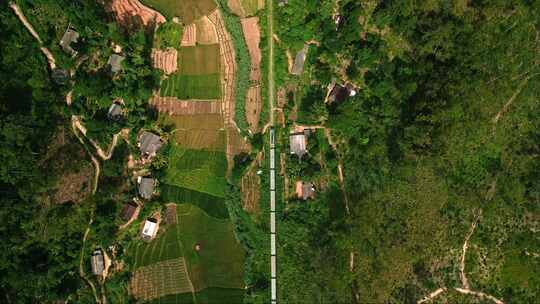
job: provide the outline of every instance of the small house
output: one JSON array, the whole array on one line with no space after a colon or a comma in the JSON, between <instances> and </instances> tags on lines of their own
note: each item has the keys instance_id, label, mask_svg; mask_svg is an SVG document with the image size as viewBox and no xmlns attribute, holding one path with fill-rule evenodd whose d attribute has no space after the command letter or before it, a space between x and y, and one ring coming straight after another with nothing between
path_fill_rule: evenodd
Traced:
<instances>
[{"instance_id":1,"label":"small house","mask_svg":"<svg viewBox=\"0 0 540 304\"><path fill-rule=\"evenodd\" d=\"M147 177L143 177L139 176L138 179L138 190L140 197L141 197L145 199L150 199L152 196L154 191L155 185L155 181L153 178Z\"/></svg>"},{"instance_id":2,"label":"small house","mask_svg":"<svg viewBox=\"0 0 540 304\"><path fill-rule=\"evenodd\" d=\"M105 267L104 257L102 252L101 249L96 249L92 255L91 257L91 261L92 271L94 275L102 275L104 271Z\"/></svg>"},{"instance_id":3,"label":"small house","mask_svg":"<svg viewBox=\"0 0 540 304\"><path fill-rule=\"evenodd\" d=\"M312 199L315 197L315 188L313 184L314 183L309 182L297 181L296 184L295 191L298 198L303 200Z\"/></svg>"},{"instance_id":4,"label":"small house","mask_svg":"<svg viewBox=\"0 0 540 304\"><path fill-rule=\"evenodd\" d=\"M122 71L122 62L124 61L125 57L116 54L112 54L109 58L107 64L109 68L111 73L115 74L121 71Z\"/></svg>"},{"instance_id":5,"label":"small house","mask_svg":"<svg viewBox=\"0 0 540 304\"><path fill-rule=\"evenodd\" d=\"M72 43L76 43L77 42L79 37L79 33L71 29L67 29L60 41L60 45L63 50L67 53L74 57L75 56L77 55L77 51L74 50L71 46Z\"/></svg>"},{"instance_id":6,"label":"small house","mask_svg":"<svg viewBox=\"0 0 540 304\"><path fill-rule=\"evenodd\" d=\"M124 221L129 221L133 216L138 206L135 205L131 203L128 203L124 204L121 212L121 216Z\"/></svg>"},{"instance_id":7,"label":"small house","mask_svg":"<svg viewBox=\"0 0 540 304\"><path fill-rule=\"evenodd\" d=\"M356 92L354 88L351 84L348 84L344 86L340 85L334 85L330 92L329 96L328 97L328 103L332 104L333 103L340 103L347 99L349 97L355 96Z\"/></svg>"},{"instance_id":8,"label":"small house","mask_svg":"<svg viewBox=\"0 0 540 304\"><path fill-rule=\"evenodd\" d=\"M308 50L308 44L304 44L304 46L296 55L293 66L291 70L291 74L296 75L301 75L303 71L304 65L306 58Z\"/></svg>"},{"instance_id":9,"label":"small house","mask_svg":"<svg viewBox=\"0 0 540 304\"><path fill-rule=\"evenodd\" d=\"M282 7L288 4L288 0L278 0L278 6L281 7Z\"/></svg>"},{"instance_id":10,"label":"small house","mask_svg":"<svg viewBox=\"0 0 540 304\"><path fill-rule=\"evenodd\" d=\"M122 105L120 102L116 101L112 103L108 111L107 116L110 120L117 121L121 120L123 116L123 112Z\"/></svg>"},{"instance_id":11,"label":"small house","mask_svg":"<svg viewBox=\"0 0 540 304\"><path fill-rule=\"evenodd\" d=\"M307 136L305 132L298 132L290 134L290 152L291 154L295 154L301 158L307 151Z\"/></svg>"},{"instance_id":12,"label":"small house","mask_svg":"<svg viewBox=\"0 0 540 304\"><path fill-rule=\"evenodd\" d=\"M145 240L150 240L154 238L157 233L158 228L157 221L156 219L150 218L148 219L147 219L143 227L143 229L141 233L141 237Z\"/></svg>"},{"instance_id":13,"label":"small house","mask_svg":"<svg viewBox=\"0 0 540 304\"><path fill-rule=\"evenodd\" d=\"M155 134L150 132L144 131L140 136L138 144L142 155L151 157L154 156L161 147L162 146L162 142L159 136Z\"/></svg>"}]
</instances>

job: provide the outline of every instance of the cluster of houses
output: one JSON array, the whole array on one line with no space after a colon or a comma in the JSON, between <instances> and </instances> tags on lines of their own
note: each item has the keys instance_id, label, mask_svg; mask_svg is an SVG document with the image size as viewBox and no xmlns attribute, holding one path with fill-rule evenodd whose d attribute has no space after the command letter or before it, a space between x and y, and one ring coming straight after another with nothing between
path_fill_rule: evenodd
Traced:
<instances>
[{"instance_id":1,"label":"cluster of houses","mask_svg":"<svg viewBox=\"0 0 540 304\"><path fill-rule=\"evenodd\" d=\"M78 53L74 48L79 41L80 35L78 32L71 28L68 28L63 35L59 43L61 48L64 52L72 57L76 57ZM126 58L118 53L122 52L120 47L113 47L113 51L116 52L110 56L107 62L107 71L113 76L118 73L122 71L122 61ZM51 76L54 81L58 84L62 85L66 83L71 77L70 73L66 70L61 68L55 68L52 72Z\"/></svg>"},{"instance_id":2,"label":"cluster of houses","mask_svg":"<svg viewBox=\"0 0 540 304\"><path fill-rule=\"evenodd\" d=\"M289 137L290 147L290 153L297 156L301 160L304 155L308 153L307 146L308 138L312 132L312 130L308 128L300 128L290 133ZM297 181L296 183L295 192L298 199L306 200L315 198L315 187L313 183L304 181Z\"/></svg>"}]
</instances>

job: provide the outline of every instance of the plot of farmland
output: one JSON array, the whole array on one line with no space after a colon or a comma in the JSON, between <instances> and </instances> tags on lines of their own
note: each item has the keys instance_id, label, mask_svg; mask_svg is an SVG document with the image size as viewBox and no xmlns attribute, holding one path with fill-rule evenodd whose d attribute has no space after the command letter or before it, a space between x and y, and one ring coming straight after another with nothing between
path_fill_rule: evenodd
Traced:
<instances>
[{"instance_id":1,"label":"plot of farmland","mask_svg":"<svg viewBox=\"0 0 540 304\"><path fill-rule=\"evenodd\" d=\"M167 96L176 97L180 99L219 99L221 95L220 66L219 44L212 44L210 45L200 45L180 48L180 52L178 56L178 72L170 76L162 81L160 95Z\"/></svg>"},{"instance_id":2,"label":"plot of farmland","mask_svg":"<svg viewBox=\"0 0 540 304\"><path fill-rule=\"evenodd\" d=\"M242 248L234 236L232 223L227 219L217 219L208 215L201 209L189 204L177 204L176 212L177 216L176 224L170 226L152 242L148 243L141 242L134 248L129 248L135 259L135 271L130 285L132 292L137 295L139 299L152 299L150 303L192 303L193 297L191 290L195 290L196 303L241 303L244 292L243 273L244 253ZM163 269L166 264L171 269ZM185 268L179 262L183 260Z\"/></svg>"},{"instance_id":3,"label":"plot of farmland","mask_svg":"<svg viewBox=\"0 0 540 304\"><path fill-rule=\"evenodd\" d=\"M182 203L186 202L200 208L210 216L220 219L229 219L229 214L223 197L219 197L204 193L172 185L162 184L161 187L161 195L162 199L168 202L173 202Z\"/></svg>"},{"instance_id":4,"label":"plot of farmland","mask_svg":"<svg viewBox=\"0 0 540 304\"><path fill-rule=\"evenodd\" d=\"M166 184L173 185L201 192L220 197L224 197L227 184L225 177L227 166L226 154L222 152L186 149L174 144L170 152L169 159L169 164L164 181Z\"/></svg>"},{"instance_id":5,"label":"plot of farmland","mask_svg":"<svg viewBox=\"0 0 540 304\"><path fill-rule=\"evenodd\" d=\"M174 132L173 132L176 143L183 147L191 149L203 149L209 151L220 151L224 152L226 147L226 139L223 121L221 114L199 114L195 115L164 115L164 122L174 124L175 128Z\"/></svg>"},{"instance_id":6,"label":"plot of farmland","mask_svg":"<svg viewBox=\"0 0 540 304\"><path fill-rule=\"evenodd\" d=\"M184 258L177 258L155 263L149 266L140 267L135 271L131 281L131 289L135 298L146 301L159 298L168 295L173 295L181 293L188 293L193 292L193 287L189 279Z\"/></svg>"},{"instance_id":7,"label":"plot of farmland","mask_svg":"<svg viewBox=\"0 0 540 304\"><path fill-rule=\"evenodd\" d=\"M216 3L212 0L142 0L143 3L155 9L164 15L168 19L175 17L179 17L184 24L189 24L204 15L206 15L213 11L216 7Z\"/></svg>"},{"instance_id":8,"label":"plot of farmland","mask_svg":"<svg viewBox=\"0 0 540 304\"><path fill-rule=\"evenodd\" d=\"M189 266L190 278L196 292L208 287L235 288L244 288L243 275L244 252L234 235L232 223L228 220L222 220L211 217L204 213L200 208L187 204L179 204L177 210L181 242L182 242L185 249L185 258ZM195 250L196 245L200 245L200 251Z\"/></svg>"}]
</instances>

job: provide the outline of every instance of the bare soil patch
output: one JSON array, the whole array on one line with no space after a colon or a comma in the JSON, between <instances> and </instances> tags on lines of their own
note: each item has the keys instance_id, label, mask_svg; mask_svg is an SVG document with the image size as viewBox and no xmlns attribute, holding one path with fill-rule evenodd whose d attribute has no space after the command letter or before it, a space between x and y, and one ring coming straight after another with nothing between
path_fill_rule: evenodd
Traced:
<instances>
[{"instance_id":1,"label":"bare soil patch","mask_svg":"<svg viewBox=\"0 0 540 304\"><path fill-rule=\"evenodd\" d=\"M257 166L253 165L247 173L242 177L240 185L241 189L243 207L247 212L254 213L259 210L260 190L261 181L260 177L256 174L257 170Z\"/></svg>"},{"instance_id":2,"label":"bare soil patch","mask_svg":"<svg viewBox=\"0 0 540 304\"><path fill-rule=\"evenodd\" d=\"M164 113L171 115L178 115L187 114L191 115L196 114L221 114L221 102L217 100L182 100L172 97L167 97L153 96L150 101L151 105L155 106L158 111Z\"/></svg>"},{"instance_id":3,"label":"bare soil patch","mask_svg":"<svg viewBox=\"0 0 540 304\"><path fill-rule=\"evenodd\" d=\"M183 36L181 41L181 45L182 47L189 46L195 46L197 39L197 29L195 23L191 23L193 24L186 25L184 29Z\"/></svg>"},{"instance_id":4,"label":"bare soil patch","mask_svg":"<svg viewBox=\"0 0 540 304\"><path fill-rule=\"evenodd\" d=\"M158 12L147 7L142 4L137 0L112 0L108 5L107 9L113 12L118 23L125 26L129 26L141 22L145 26L164 23L166 21L165 17Z\"/></svg>"},{"instance_id":5,"label":"bare soil patch","mask_svg":"<svg viewBox=\"0 0 540 304\"><path fill-rule=\"evenodd\" d=\"M177 71L178 54L176 49L172 48L169 48L165 50L152 49L151 57L152 59L153 67L164 71L164 73L168 75L173 73Z\"/></svg>"},{"instance_id":6,"label":"bare soil patch","mask_svg":"<svg viewBox=\"0 0 540 304\"><path fill-rule=\"evenodd\" d=\"M259 129L259 124L260 116L262 108L262 101L261 94L260 85L256 85L249 88L246 98L245 107L246 118L249 126L250 131L253 133L257 133Z\"/></svg>"},{"instance_id":7,"label":"bare soil patch","mask_svg":"<svg viewBox=\"0 0 540 304\"><path fill-rule=\"evenodd\" d=\"M56 191L53 197L54 202L58 203L75 202L79 202L85 199L92 191L92 181L94 173L94 170L90 164L85 165L76 172L68 173L60 177L59 181L57 182Z\"/></svg>"},{"instance_id":8,"label":"bare soil patch","mask_svg":"<svg viewBox=\"0 0 540 304\"><path fill-rule=\"evenodd\" d=\"M246 14L245 13L240 3L240 0L228 0L227 3L229 7L233 13L234 14L241 17L245 17Z\"/></svg>"},{"instance_id":9,"label":"bare soil patch","mask_svg":"<svg viewBox=\"0 0 540 304\"><path fill-rule=\"evenodd\" d=\"M250 79L256 82L260 81L260 65L262 57L261 52L259 47L260 41L260 29L258 23L258 17L242 18L241 23L243 32L246 42L251 60L251 66Z\"/></svg>"},{"instance_id":10,"label":"bare soil patch","mask_svg":"<svg viewBox=\"0 0 540 304\"><path fill-rule=\"evenodd\" d=\"M217 32L215 26L209 19L207 16L203 16L203 17L195 21L196 33L196 42L199 44L214 44L218 43Z\"/></svg>"},{"instance_id":11,"label":"bare soil patch","mask_svg":"<svg viewBox=\"0 0 540 304\"><path fill-rule=\"evenodd\" d=\"M148 301L168 295L194 292L193 287L188 274L186 264L184 258L177 258L156 263L151 265L138 268L134 273L130 283L130 290L134 297L139 300Z\"/></svg>"},{"instance_id":12,"label":"bare soil patch","mask_svg":"<svg viewBox=\"0 0 540 304\"><path fill-rule=\"evenodd\" d=\"M173 204L167 204L166 207L166 214L165 221L167 225L173 225L177 223L177 217L176 208L176 204L172 203Z\"/></svg>"}]
</instances>

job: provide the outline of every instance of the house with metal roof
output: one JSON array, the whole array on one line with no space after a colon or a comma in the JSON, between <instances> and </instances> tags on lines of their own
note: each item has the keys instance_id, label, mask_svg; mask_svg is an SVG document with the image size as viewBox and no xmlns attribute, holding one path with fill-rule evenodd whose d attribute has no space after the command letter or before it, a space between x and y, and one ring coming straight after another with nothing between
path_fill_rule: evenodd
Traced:
<instances>
[{"instance_id":1,"label":"house with metal roof","mask_svg":"<svg viewBox=\"0 0 540 304\"><path fill-rule=\"evenodd\" d=\"M150 218L148 219L147 219L143 227L141 234L142 239L148 241L154 238L157 233L158 229L157 219Z\"/></svg>"},{"instance_id":2,"label":"house with metal roof","mask_svg":"<svg viewBox=\"0 0 540 304\"><path fill-rule=\"evenodd\" d=\"M315 197L315 188L313 184L314 183L309 182L297 181L296 184L295 191L298 198L303 200L312 199Z\"/></svg>"},{"instance_id":3,"label":"house with metal roof","mask_svg":"<svg viewBox=\"0 0 540 304\"><path fill-rule=\"evenodd\" d=\"M61 39L59 44L64 51L74 57L75 56L77 55L77 51L74 50L71 46L72 43L76 43L77 42L79 37L79 33L73 30L68 28Z\"/></svg>"},{"instance_id":4,"label":"house with metal roof","mask_svg":"<svg viewBox=\"0 0 540 304\"><path fill-rule=\"evenodd\" d=\"M125 59L125 57L116 54L112 54L109 58L107 64L109 68L111 73L115 74L121 71L122 71L122 63Z\"/></svg>"},{"instance_id":5,"label":"house with metal roof","mask_svg":"<svg viewBox=\"0 0 540 304\"><path fill-rule=\"evenodd\" d=\"M293 66L291 70L291 74L295 75L299 75L302 74L304 66L305 61L307 56L309 45L304 43L304 47L296 54Z\"/></svg>"},{"instance_id":6,"label":"house with metal roof","mask_svg":"<svg viewBox=\"0 0 540 304\"><path fill-rule=\"evenodd\" d=\"M153 133L147 131L143 131L139 137L139 141L138 145L143 156L147 156L151 157L154 156L161 147L163 143L162 142L159 136Z\"/></svg>"},{"instance_id":7,"label":"house with metal roof","mask_svg":"<svg viewBox=\"0 0 540 304\"><path fill-rule=\"evenodd\" d=\"M138 207L138 206L133 203L132 203L129 202L124 204L121 212L121 216L124 221L129 221L135 213Z\"/></svg>"},{"instance_id":8,"label":"house with metal roof","mask_svg":"<svg viewBox=\"0 0 540 304\"><path fill-rule=\"evenodd\" d=\"M301 158L307 151L307 137L305 133L306 132L297 132L295 133L291 133L289 137L290 141L290 153L298 156Z\"/></svg>"},{"instance_id":9,"label":"house with metal roof","mask_svg":"<svg viewBox=\"0 0 540 304\"><path fill-rule=\"evenodd\" d=\"M336 103L340 103L347 99L349 97L355 96L356 92L354 88L351 84L341 85L335 84L331 90L327 100L329 104Z\"/></svg>"},{"instance_id":10,"label":"house with metal roof","mask_svg":"<svg viewBox=\"0 0 540 304\"><path fill-rule=\"evenodd\" d=\"M94 275L102 275L105 269L105 263L103 253L100 249L96 249L92 255L91 257L91 261L92 271Z\"/></svg>"},{"instance_id":11,"label":"house with metal roof","mask_svg":"<svg viewBox=\"0 0 540 304\"><path fill-rule=\"evenodd\" d=\"M154 192L155 185L155 181L153 178L149 177L145 177L139 176L137 180L138 182L138 190L139 196L145 199L150 199L152 196Z\"/></svg>"},{"instance_id":12,"label":"house with metal roof","mask_svg":"<svg viewBox=\"0 0 540 304\"><path fill-rule=\"evenodd\" d=\"M107 115L107 116L110 120L117 121L121 120L123 116L123 113L122 104L116 101L114 102L113 102L109 108Z\"/></svg>"}]
</instances>

